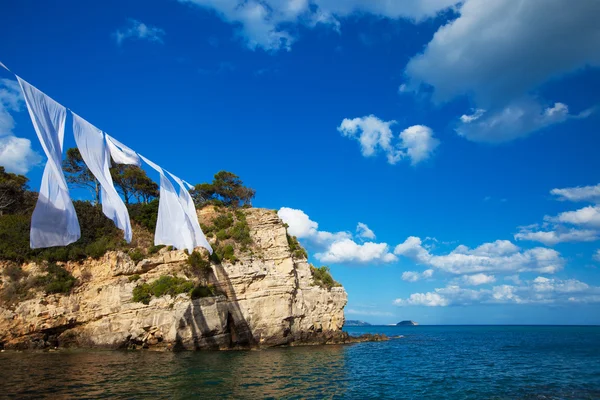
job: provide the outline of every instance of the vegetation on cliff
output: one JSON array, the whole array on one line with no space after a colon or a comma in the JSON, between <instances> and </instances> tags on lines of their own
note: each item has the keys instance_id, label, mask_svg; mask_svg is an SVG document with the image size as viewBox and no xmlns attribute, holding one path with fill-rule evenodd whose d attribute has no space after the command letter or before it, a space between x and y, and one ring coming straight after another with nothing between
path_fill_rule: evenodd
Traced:
<instances>
[{"instance_id":1,"label":"vegetation on cliff","mask_svg":"<svg viewBox=\"0 0 600 400\"><path fill-rule=\"evenodd\" d=\"M152 245L159 205L157 185L148 178L143 170L136 167L120 166L110 169L115 185L127 204L134 232L134 240L129 244L124 241L122 234L102 212L99 184L87 168L77 149L69 149L63 165L69 185L73 188L90 190L92 201L73 201L81 229L81 239L68 246L34 250L29 247L29 233L31 216L38 194L28 189L28 180L24 176L8 173L0 166L0 261L7 261L0 276L0 299L7 304L14 304L27 299L42 291L48 294L67 294L87 279L82 277L79 283L64 266L66 262L80 262L88 258L100 258L109 250L125 251L135 264L146 258L151 257L165 247ZM202 209L201 227L214 248L210 257L206 251L195 251L189 254L185 267L170 272L177 275L164 275L152 281L147 281L138 274L129 276L129 282L136 282L132 300L148 304L152 297L185 293L194 298L218 295L214 285L214 267L222 262L237 263L240 257L261 256L253 244L245 208L250 206L256 191L245 186L238 176L225 170L215 174L212 182L197 185L191 192L198 208ZM327 289L337 286L327 267L311 267L314 284ZM295 236L285 235L293 258L307 259L308 255ZM21 268L21 263L35 261L41 268L30 274Z\"/></svg>"},{"instance_id":2,"label":"vegetation on cliff","mask_svg":"<svg viewBox=\"0 0 600 400\"><path fill-rule=\"evenodd\" d=\"M334 287L339 287L342 285L334 280L331 275L329 267L326 266L316 267L311 264L310 269L313 277L313 281L315 285L325 288L329 290Z\"/></svg>"}]
</instances>

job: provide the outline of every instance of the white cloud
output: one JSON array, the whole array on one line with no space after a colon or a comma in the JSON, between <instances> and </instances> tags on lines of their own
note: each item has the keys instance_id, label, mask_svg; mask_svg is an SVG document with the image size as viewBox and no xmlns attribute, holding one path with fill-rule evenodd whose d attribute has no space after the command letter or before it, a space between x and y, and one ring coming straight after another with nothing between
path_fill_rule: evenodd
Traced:
<instances>
[{"instance_id":1,"label":"white cloud","mask_svg":"<svg viewBox=\"0 0 600 400\"><path fill-rule=\"evenodd\" d=\"M290 50L292 45L297 39L298 26L312 28L318 25L326 26L336 32L341 32L341 19L356 13L366 13L389 18L406 18L416 21L420 21L433 16L457 2L456 0L400 1L375 0L194 0L179 0L179 2L193 4L214 11L222 20L235 26L238 34L250 49L261 48L268 51Z\"/></svg>"},{"instance_id":2,"label":"white cloud","mask_svg":"<svg viewBox=\"0 0 600 400\"><path fill-rule=\"evenodd\" d=\"M360 118L349 119L345 118L337 129L344 136L358 140L361 146L362 155L366 157L371 157L376 155L377 153L382 152L386 155L388 163L394 165L405 157L409 157L413 166L431 157L434 151L439 146L439 141L433 137L433 133L431 129L422 125L411 126L400 133L396 141L391 128L397 121L384 121L373 115Z\"/></svg>"},{"instance_id":3,"label":"white cloud","mask_svg":"<svg viewBox=\"0 0 600 400\"><path fill-rule=\"evenodd\" d=\"M492 283L496 281L496 278L492 275L488 275L481 273L477 273L479 274L467 275L463 276L461 279L464 284L473 286L477 286L479 285Z\"/></svg>"},{"instance_id":4,"label":"white cloud","mask_svg":"<svg viewBox=\"0 0 600 400\"><path fill-rule=\"evenodd\" d=\"M595 260L600 262L600 249L598 249L594 255L593 257L594 259Z\"/></svg>"},{"instance_id":5,"label":"white cloud","mask_svg":"<svg viewBox=\"0 0 600 400\"><path fill-rule=\"evenodd\" d=\"M366 224L359 222L356 229L357 234L360 238L371 239L375 239L376 235L375 234Z\"/></svg>"},{"instance_id":6,"label":"white cloud","mask_svg":"<svg viewBox=\"0 0 600 400\"><path fill-rule=\"evenodd\" d=\"M483 272L508 273L514 272L533 271L540 273L554 273L564 267L564 260L556 250L539 247L523 251L509 241L501 240L490 243L486 243L474 249L470 249L466 246L460 245L448 254L439 256L430 254L422 245L421 239L417 237L408 237L405 242L395 247L394 254L408 257L419 263L453 274L470 274Z\"/></svg>"},{"instance_id":7,"label":"white cloud","mask_svg":"<svg viewBox=\"0 0 600 400\"><path fill-rule=\"evenodd\" d=\"M423 52L410 60L405 70L413 84L426 83L433 86L435 99L445 101L460 95L471 94L483 108L508 102L529 92L550 79L589 65L600 66L600 53L597 49L600 26L597 22L597 17L600 13L600 2L574 2L565 8L563 0L543 0L523 1L515 5L514 0L496 0L492 1L466 0L459 10L460 16L455 20L439 28Z\"/></svg>"},{"instance_id":8,"label":"white cloud","mask_svg":"<svg viewBox=\"0 0 600 400\"><path fill-rule=\"evenodd\" d=\"M600 53L597 49L600 26L596 21L600 11L600 2L576 2L573 7L565 8L563 0L544 0L520 1L517 6L513 0L465 0L458 9L459 17L439 28L422 53L413 57L406 66L407 86L416 92L422 84L433 87L433 101L444 102L460 96L470 96L477 107L473 115L463 115L457 131L462 137L478 142L500 143L526 136L533 132L568 119L587 117L593 110L589 109L577 115L569 114L567 106L559 101L552 106L543 106L544 102L530 97L541 84L560 76L590 66L600 66Z\"/></svg>"},{"instance_id":9,"label":"white cloud","mask_svg":"<svg viewBox=\"0 0 600 400\"><path fill-rule=\"evenodd\" d=\"M531 98L521 98L491 113L487 113L479 108L476 113L470 116L466 115L461 116L461 122L455 130L459 135L474 142L499 143L510 141L519 138L525 137L548 126L575 118L583 118L589 115L585 112L578 115L569 114L568 107L562 103L556 103L552 106L543 106L537 101Z\"/></svg>"},{"instance_id":10,"label":"white cloud","mask_svg":"<svg viewBox=\"0 0 600 400\"><path fill-rule=\"evenodd\" d=\"M387 263L397 261L397 257L390 252L389 246L385 243L366 242L361 244L356 243L350 233L342 231L338 232L319 231L317 222L311 220L307 214L300 210L283 207L278 212L279 217L288 225L288 233L302 240L305 240L317 249L316 258L323 262L330 263Z\"/></svg>"},{"instance_id":11,"label":"white cloud","mask_svg":"<svg viewBox=\"0 0 600 400\"><path fill-rule=\"evenodd\" d=\"M25 174L42 161L42 157L36 152L31 149L31 140L14 136L13 131L15 124L11 112L19 112L23 109L24 100L19 86L17 82L9 79L0 79L0 165L5 167L6 171L21 174Z\"/></svg>"},{"instance_id":12,"label":"white cloud","mask_svg":"<svg viewBox=\"0 0 600 400\"><path fill-rule=\"evenodd\" d=\"M412 271L405 271L402 275L402 280L409 282L414 282L418 281L422 279L427 279L432 277L434 272L435 271L431 269L427 269L421 273Z\"/></svg>"},{"instance_id":13,"label":"white cloud","mask_svg":"<svg viewBox=\"0 0 600 400\"><path fill-rule=\"evenodd\" d=\"M433 292L421 293L414 293L405 299L395 299L394 304L401 306L442 306L484 304L554 304L577 303L600 303L600 287L595 287L574 279L563 280L538 277L524 284L495 286L490 289L482 289L476 290L462 288L456 285L450 285L443 288L436 288Z\"/></svg>"},{"instance_id":14,"label":"white cloud","mask_svg":"<svg viewBox=\"0 0 600 400\"><path fill-rule=\"evenodd\" d=\"M558 196L558 200L578 202L584 202L600 203L600 184L593 186L574 187L561 189L557 188L551 190L552 195Z\"/></svg>"},{"instance_id":15,"label":"white cloud","mask_svg":"<svg viewBox=\"0 0 600 400\"><path fill-rule=\"evenodd\" d=\"M600 228L600 206L589 206L573 211L569 211L561 213L555 217L546 217L547 221L552 221L577 225L595 228Z\"/></svg>"},{"instance_id":16,"label":"white cloud","mask_svg":"<svg viewBox=\"0 0 600 400\"><path fill-rule=\"evenodd\" d=\"M389 252L389 246L385 243L379 243L367 242L362 244L358 244L350 239L342 239L332 243L325 252L315 254L316 258L323 262L330 263L346 263L344 262L354 263L384 262L385 263L397 261L397 257Z\"/></svg>"},{"instance_id":17,"label":"white cloud","mask_svg":"<svg viewBox=\"0 0 600 400\"><path fill-rule=\"evenodd\" d=\"M464 123L470 123L477 120L478 119L487 111L483 109L475 109L471 115L461 115L460 120Z\"/></svg>"},{"instance_id":18,"label":"white cloud","mask_svg":"<svg viewBox=\"0 0 600 400\"><path fill-rule=\"evenodd\" d=\"M435 149L439 146L440 142L433 137L433 132L429 127L421 125L415 125L404 130L400 135L401 142L400 147L402 149L406 149L406 153L411 160L411 164L414 165L431 157Z\"/></svg>"},{"instance_id":19,"label":"white cloud","mask_svg":"<svg viewBox=\"0 0 600 400\"><path fill-rule=\"evenodd\" d=\"M568 228L560 225L555 225L552 230L540 230L537 224L521 227L518 233L513 236L517 240L524 240L540 242L548 246L553 246L559 243L570 242L585 242L594 241L599 239L599 234L596 230Z\"/></svg>"},{"instance_id":20,"label":"white cloud","mask_svg":"<svg viewBox=\"0 0 600 400\"><path fill-rule=\"evenodd\" d=\"M122 45L123 42L128 39L143 40L162 44L164 41L165 32L163 29L156 27L147 25L135 19L128 19L128 23L127 27L112 33L118 45Z\"/></svg>"},{"instance_id":21,"label":"white cloud","mask_svg":"<svg viewBox=\"0 0 600 400\"><path fill-rule=\"evenodd\" d=\"M520 285L522 282L519 275L517 273L516 275L512 275L504 277L504 280L512 282L515 284Z\"/></svg>"}]
</instances>

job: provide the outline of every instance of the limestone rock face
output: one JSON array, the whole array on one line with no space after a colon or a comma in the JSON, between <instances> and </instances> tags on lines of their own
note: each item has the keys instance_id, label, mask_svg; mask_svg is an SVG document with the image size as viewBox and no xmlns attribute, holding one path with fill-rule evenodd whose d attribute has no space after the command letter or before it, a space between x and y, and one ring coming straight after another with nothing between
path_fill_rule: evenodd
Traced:
<instances>
[{"instance_id":1,"label":"limestone rock face","mask_svg":"<svg viewBox=\"0 0 600 400\"><path fill-rule=\"evenodd\" d=\"M187 256L184 252L163 250L135 264L124 252L109 252L101 259L63 265L78 279L79 285L68 295L45 295L40 291L35 298L14 305L0 304L0 348L41 348L50 346L71 347L138 348L163 349L219 349L261 347L290 344L323 343L340 340L344 318L343 309L347 301L347 294L341 286L329 290L313 285L310 268L306 260L293 258L286 238L286 228L274 211L261 209L245 209L245 213L253 242L252 250L239 255L237 263L213 264L209 280L222 295L191 300L188 294L153 298L148 305L132 301L134 287L141 282L150 282L165 274L182 274ZM31 274L40 273L40 266L33 263L22 267ZM200 210L200 219L209 218L210 210ZM0 262L0 273L8 264ZM139 274L139 281L129 278Z\"/></svg>"}]
</instances>

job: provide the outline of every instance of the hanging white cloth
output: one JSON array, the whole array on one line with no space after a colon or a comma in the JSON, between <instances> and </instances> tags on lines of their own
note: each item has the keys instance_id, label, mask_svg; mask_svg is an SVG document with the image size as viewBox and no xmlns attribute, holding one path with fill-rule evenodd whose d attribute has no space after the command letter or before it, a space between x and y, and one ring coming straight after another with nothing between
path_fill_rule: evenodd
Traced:
<instances>
[{"instance_id":1,"label":"hanging white cloth","mask_svg":"<svg viewBox=\"0 0 600 400\"><path fill-rule=\"evenodd\" d=\"M115 189L110 172L110 157L108 149L105 143L103 132L76 114L72 112L73 118L73 128L75 140L83 160L101 186L101 201L104 214L115 223L118 228L124 231L124 238L130 244L132 237L132 230L128 211L123 201Z\"/></svg>"},{"instance_id":2,"label":"hanging white cloth","mask_svg":"<svg viewBox=\"0 0 600 400\"><path fill-rule=\"evenodd\" d=\"M67 185L62 169L62 155L66 112L65 108L31 85L17 76L18 81L22 89L27 107L36 133L48 160L45 166L38 198L31 220L30 243L31 248L43 248L57 246L65 246L76 241L80 238L80 228L74 207L70 197Z\"/></svg>"},{"instance_id":3,"label":"hanging white cloth","mask_svg":"<svg viewBox=\"0 0 600 400\"><path fill-rule=\"evenodd\" d=\"M204 234L200 226L195 206L192 198L185 186L183 181L168 171L165 171L180 185L179 200L182 207L183 208L190 223L194 234L194 247L202 247L208 250L210 254L214 253Z\"/></svg>"},{"instance_id":4,"label":"hanging white cloth","mask_svg":"<svg viewBox=\"0 0 600 400\"><path fill-rule=\"evenodd\" d=\"M106 138L106 142L111 156L114 162L118 164L134 165L139 167L141 164L140 158L138 157L137 153L117 140L113 138L107 134L105 134Z\"/></svg>"},{"instance_id":5,"label":"hanging white cloth","mask_svg":"<svg viewBox=\"0 0 600 400\"><path fill-rule=\"evenodd\" d=\"M187 181L183 180L184 184L191 190L195 189L195 187L189 183Z\"/></svg>"},{"instance_id":6,"label":"hanging white cloth","mask_svg":"<svg viewBox=\"0 0 600 400\"><path fill-rule=\"evenodd\" d=\"M163 169L146 158L140 155L141 159L160 174L160 183L159 206L155 235L154 244L172 245L176 249L187 249L191 253L194 247L194 232L189 219L180 202L176 191L171 182L164 173Z\"/></svg>"}]
</instances>

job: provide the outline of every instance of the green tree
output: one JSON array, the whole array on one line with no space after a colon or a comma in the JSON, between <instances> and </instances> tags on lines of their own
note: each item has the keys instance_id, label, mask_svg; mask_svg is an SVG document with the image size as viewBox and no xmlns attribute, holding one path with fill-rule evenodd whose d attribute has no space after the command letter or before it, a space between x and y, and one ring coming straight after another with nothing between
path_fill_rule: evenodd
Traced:
<instances>
[{"instance_id":1,"label":"green tree","mask_svg":"<svg viewBox=\"0 0 600 400\"><path fill-rule=\"evenodd\" d=\"M25 176L6 172L4 167L0 166L0 215L20 213L27 211L35 203L35 193L28 191L28 180Z\"/></svg>"},{"instance_id":2,"label":"green tree","mask_svg":"<svg viewBox=\"0 0 600 400\"><path fill-rule=\"evenodd\" d=\"M96 204L100 204L100 184L86 165L82 157L78 148L69 148L65 159L63 162L63 169L65 173L66 181L73 186L90 190L92 194Z\"/></svg>"},{"instance_id":3,"label":"green tree","mask_svg":"<svg viewBox=\"0 0 600 400\"><path fill-rule=\"evenodd\" d=\"M148 177L144 170L136 166L116 164L111 170L111 175L115 186L117 190L123 197L126 204L130 204L134 200L141 203L147 203L158 196L158 185Z\"/></svg>"},{"instance_id":4,"label":"green tree","mask_svg":"<svg viewBox=\"0 0 600 400\"><path fill-rule=\"evenodd\" d=\"M245 186L239 176L227 171L219 171L214 177L213 182L198 184L192 192L192 196L197 206L201 205L208 201L214 201L222 203L227 206L238 207L244 205L251 205L251 201L255 195L255 190Z\"/></svg>"}]
</instances>

